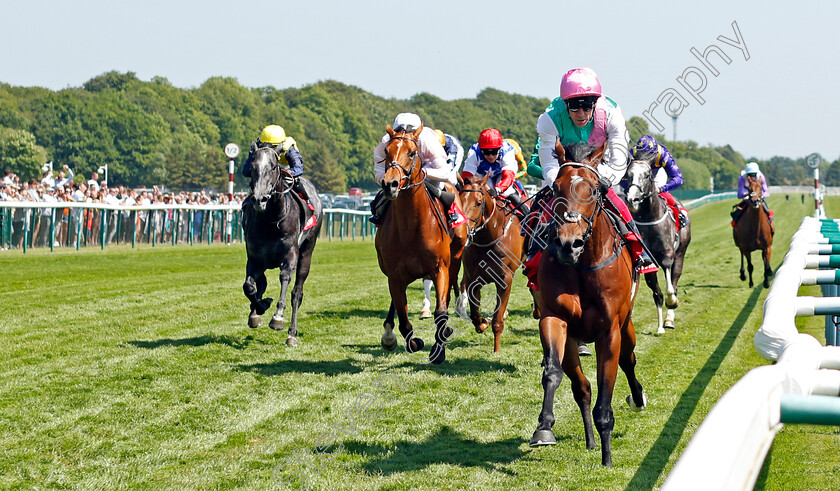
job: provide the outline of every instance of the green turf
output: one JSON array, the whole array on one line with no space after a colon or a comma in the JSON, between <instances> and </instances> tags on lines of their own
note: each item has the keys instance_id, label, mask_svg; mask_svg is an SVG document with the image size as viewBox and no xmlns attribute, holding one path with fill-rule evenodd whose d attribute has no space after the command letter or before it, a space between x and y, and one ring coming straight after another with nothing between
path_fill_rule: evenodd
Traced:
<instances>
[{"instance_id":1,"label":"green turf","mask_svg":"<svg viewBox=\"0 0 840 491\"><path fill-rule=\"evenodd\" d=\"M555 401L557 446L531 449L527 443L535 428L542 398L538 325L529 315L530 297L518 276L500 355L492 354L492 334L479 335L464 324L441 366L418 365L402 349L389 353L380 349L381 322L388 304L387 290L370 241L319 242L305 293L298 348L286 348L284 333L246 327L248 308L240 286L244 278L244 248L240 245L167 246L73 251L8 251L1 253L0 330L4 342L0 346L0 488L272 488L272 476L322 489L648 489L660 486L699 424L720 396L751 368L767 363L753 350L752 337L760 323L765 290L738 281L738 254L732 242L728 213L731 202L710 204L692 212L693 237L681 286L676 330L656 336L655 313L648 289L642 287L634 316L638 336L637 373L650 399L646 411L632 413L623 401L629 391L623 374L616 385L612 470L600 467L600 451L585 450L581 419L565 379ZM836 428L788 426L780 434L758 481L762 489L837 489L839 459ZM772 264L777 267L800 220L814 206L795 197L789 204L781 196L770 199L779 224ZM800 320L801 329L823 339L821 319ZM423 295L418 281L408 292L415 318ZM594 384L594 358L583 359L586 372ZM268 292L276 297L280 286L272 274Z\"/></svg>"}]
</instances>

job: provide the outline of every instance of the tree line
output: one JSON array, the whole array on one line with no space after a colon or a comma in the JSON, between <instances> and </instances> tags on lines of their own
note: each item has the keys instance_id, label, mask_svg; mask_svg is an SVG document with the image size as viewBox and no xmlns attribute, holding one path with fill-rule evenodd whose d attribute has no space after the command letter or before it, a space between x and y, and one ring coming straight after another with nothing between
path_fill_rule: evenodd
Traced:
<instances>
[{"instance_id":1,"label":"tree line","mask_svg":"<svg viewBox=\"0 0 840 491\"><path fill-rule=\"evenodd\" d=\"M535 123L550 101L546 98L529 97L486 88L474 98L446 101L424 92L405 100L378 97L361 89L335 81L324 81L298 88L278 89L272 87L246 88L230 77L212 77L196 88L180 89L161 76L143 82L133 73L112 71L92 78L80 87L54 91L37 87L18 87L0 83L0 169L10 169L23 179L40 178L43 163L69 164L78 175L86 177L101 165L108 164L110 183L135 187L162 183L171 189L227 188L227 161L221 150L226 143L235 142L244 150L236 160L237 172L245 160L250 143L266 124L279 124L299 143L307 175L322 192L344 193L349 186L373 190L372 151L397 113L417 112L427 125L458 137L466 147L476 141L481 129L497 127L505 137L516 138L528 158L536 138ZM652 132L676 157L685 177L684 189L708 189L713 176L716 190L733 189L747 159L729 145L703 147L692 141L672 141ZM774 157L768 160L756 160L773 185L807 185L811 178L803 158ZM840 165L824 163L824 183L840 186ZM628 125L633 141L649 131L646 121L634 116ZM237 173L236 188L244 188L248 183Z\"/></svg>"}]
</instances>

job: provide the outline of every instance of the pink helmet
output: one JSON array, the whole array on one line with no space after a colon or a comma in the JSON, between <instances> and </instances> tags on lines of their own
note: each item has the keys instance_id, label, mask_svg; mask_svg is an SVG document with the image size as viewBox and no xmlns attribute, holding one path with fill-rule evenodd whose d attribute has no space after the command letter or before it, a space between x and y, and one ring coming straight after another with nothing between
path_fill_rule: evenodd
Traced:
<instances>
[{"instance_id":1,"label":"pink helmet","mask_svg":"<svg viewBox=\"0 0 840 491\"><path fill-rule=\"evenodd\" d=\"M560 86L560 94L563 101L571 98L589 96L601 96L601 85L595 72L591 69L586 67L569 70L563 77Z\"/></svg>"}]
</instances>

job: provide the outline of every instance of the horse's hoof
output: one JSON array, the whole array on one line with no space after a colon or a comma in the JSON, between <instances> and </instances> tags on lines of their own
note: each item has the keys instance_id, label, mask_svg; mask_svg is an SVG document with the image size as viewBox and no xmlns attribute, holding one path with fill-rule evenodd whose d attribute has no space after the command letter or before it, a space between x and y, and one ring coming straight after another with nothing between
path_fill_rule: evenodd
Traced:
<instances>
[{"instance_id":1,"label":"horse's hoof","mask_svg":"<svg viewBox=\"0 0 840 491\"><path fill-rule=\"evenodd\" d=\"M390 336L383 335L381 339L381 345L384 350L388 351L392 351L396 348L397 344L397 340L395 335L392 332Z\"/></svg>"},{"instance_id":2,"label":"horse's hoof","mask_svg":"<svg viewBox=\"0 0 840 491\"><path fill-rule=\"evenodd\" d=\"M406 344L406 348L409 353L414 353L418 351L422 350L425 345L422 339L414 337L410 339L408 343Z\"/></svg>"},{"instance_id":3,"label":"horse's hoof","mask_svg":"<svg viewBox=\"0 0 840 491\"><path fill-rule=\"evenodd\" d=\"M535 319L540 319L541 315L539 309L536 305L532 303L531 305L532 309L532 317Z\"/></svg>"},{"instance_id":4,"label":"horse's hoof","mask_svg":"<svg viewBox=\"0 0 840 491\"><path fill-rule=\"evenodd\" d=\"M259 300L254 306L257 314L261 315L265 313L270 307L273 300L270 296Z\"/></svg>"},{"instance_id":5,"label":"horse's hoof","mask_svg":"<svg viewBox=\"0 0 840 491\"><path fill-rule=\"evenodd\" d=\"M740 280L742 281L746 281L747 280L746 275L742 273L740 276Z\"/></svg>"},{"instance_id":6,"label":"horse's hoof","mask_svg":"<svg viewBox=\"0 0 840 491\"><path fill-rule=\"evenodd\" d=\"M270 328L276 330L284 330L285 328L283 319L278 319L273 317L270 322L269 325Z\"/></svg>"},{"instance_id":7,"label":"horse's hoof","mask_svg":"<svg viewBox=\"0 0 840 491\"><path fill-rule=\"evenodd\" d=\"M531 439L529 445L533 447L541 446L554 445L557 443L553 433L550 429L548 430L536 430Z\"/></svg>"},{"instance_id":8,"label":"horse's hoof","mask_svg":"<svg viewBox=\"0 0 840 491\"><path fill-rule=\"evenodd\" d=\"M506 309L503 316L503 320L506 320L509 316L509 310Z\"/></svg>"},{"instance_id":9,"label":"horse's hoof","mask_svg":"<svg viewBox=\"0 0 840 491\"><path fill-rule=\"evenodd\" d=\"M489 326L489 325L486 320L487 319L481 319L481 320L475 327L476 332L480 334L484 332Z\"/></svg>"},{"instance_id":10,"label":"horse's hoof","mask_svg":"<svg viewBox=\"0 0 840 491\"><path fill-rule=\"evenodd\" d=\"M432 316L432 314L430 310L428 309L423 309L420 314L419 319L424 319L431 318Z\"/></svg>"},{"instance_id":11,"label":"horse's hoof","mask_svg":"<svg viewBox=\"0 0 840 491\"><path fill-rule=\"evenodd\" d=\"M435 343L432 348L430 353L429 358L430 363L437 365L442 364L445 360L445 345L440 343Z\"/></svg>"},{"instance_id":12,"label":"horse's hoof","mask_svg":"<svg viewBox=\"0 0 840 491\"><path fill-rule=\"evenodd\" d=\"M259 315L250 315L248 321L248 326L251 328L256 328L260 326L261 324L261 316Z\"/></svg>"},{"instance_id":13,"label":"horse's hoof","mask_svg":"<svg viewBox=\"0 0 840 491\"><path fill-rule=\"evenodd\" d=\"M578 352L579 356L591 356L592 354L591 350L590 350L586 344L582 343L581 342L578 346Z\"/></svg>"},{"instance_id":14,"label":"horse's hoof","mask_svg":"<svg viewBox=\"0 0 840 491\"><path fill-rule=\"evenodd\" d=\"M628 395L626 399L628 405L630 409L637 412L643 410L647 405L647 396L643 391L642 396L642 405L637 407L633 400L632 395Z\"/></svg>"},{"instance_id":15,"label":"horse's hoof","mask_svg":"<svg viewBox=\"0 0 840 491\"><path fill-rule=\"evenodd\" d=\"M664 328L673 329L675 329L675 325L674 321L672 321L666 320L664 323Z\"/></svg>"},{"instance_id":16,"label":"horse's hoof","mask_svg":"<svg viewBox=\"0 0 840 491\"><path fill-rule=\"evenodd\" d=\"M770 287L770 283L768 279L765 279L763 283L763 287L765 288L769 288Z\"/></svg>"},{"instance_id":17,"label":"horse's hoof","mask_svg":"<svg viewBox=\"0 0 840 491\"><path fill-rule=\"evenodd\" d=\"M294 336L289 336L286 341L286 345L289 346L294 347L298 345L298 342L296 337Z\"/></svg>"},{"instance_id":18,"label":"horse's hoof","mask_svg":"<svg viewBox=\"0 0 840 491\"><path fill-rule=\"evenodd\" d=\"M657 334L664 334L666 332L663 326L659 326L657 330Z\"/></svg>"}]
</instances>

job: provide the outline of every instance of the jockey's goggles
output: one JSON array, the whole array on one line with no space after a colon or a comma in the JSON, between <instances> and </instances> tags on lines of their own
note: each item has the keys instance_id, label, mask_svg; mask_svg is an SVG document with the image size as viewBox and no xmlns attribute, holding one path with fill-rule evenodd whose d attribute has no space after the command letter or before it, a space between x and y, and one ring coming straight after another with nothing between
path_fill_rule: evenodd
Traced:
<instances>
[{"instance_id":1,"label":"jockey's goggles","mask_svg":"<svg viewBox=\"0 0 840 491\"><path fill-rule=\"evenodd\" d=\"M481 149L481 153L484 155L495 155L499 154L500 148L487 148L485 149Z\"/></svg>"},{"instance_id":2,"label":"jockey's goggles","mask_svg":"<svg viewBox=\"0 0 840 491\"><path fill-rule=\"evenodd\" d=\"M580 99L574 99L566 102L567 107L570 111L575 112L582 109L586 112L592 111L594 107L595 103L593 102Z\"/></svg>"},{"instance_id":3,"label":"jockey's goggles","mask_svg":"<svg viewBox=\"0 0 840 491\"><path fill-rule=\"evenodd\" d=\"M412 125L400 125L394 128L393 128L395 132L400 132L413 133L417 128Z\"/></svg>"}]
</instances>

